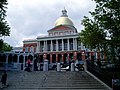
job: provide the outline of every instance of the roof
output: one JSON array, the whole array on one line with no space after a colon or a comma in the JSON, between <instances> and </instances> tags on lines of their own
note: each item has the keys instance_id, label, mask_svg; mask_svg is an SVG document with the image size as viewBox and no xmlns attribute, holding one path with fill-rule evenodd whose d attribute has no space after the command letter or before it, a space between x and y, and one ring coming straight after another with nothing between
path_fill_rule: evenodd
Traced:
<instances>
[{"instance_id":1,"label":"roof","mask_svg":"<svg viewBox=\"0 0 120 90\"><path fill-rule=\"evenodd\" d=\"M71 30L75 30L77 29L73 26L65 25L61 25L57 26L47 31L50 32L48 31L52 31L55 30L53 31L64 30L68 30L66 31Z\"/></svg>"}]
</instances>

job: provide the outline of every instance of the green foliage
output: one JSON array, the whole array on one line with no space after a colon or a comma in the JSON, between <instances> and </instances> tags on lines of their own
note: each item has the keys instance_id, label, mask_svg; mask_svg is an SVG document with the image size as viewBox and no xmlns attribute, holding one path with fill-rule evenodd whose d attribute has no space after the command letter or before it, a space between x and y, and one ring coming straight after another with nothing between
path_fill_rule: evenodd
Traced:
<instances>
[{"instance_id":1,"label":"green foliage","mask_svg":"<svg viewBox=\"0 0 120 90\"><path fill-rule=\"evenodd\" d=\"M120 53L118 53L118 51L120 48L120 0L92 0L96 2L96 7L94 11L92 12L88 12L90 13L92 17L91 19L85 16L84 17L83 21L82 19L82 24L84 27L84 31L83 29L81 33L80 34L80 39L83 43L84 44L88 47L92 49L97 49L101 51L101 52L105 54L103 55L108 55L109 53L110 59L115 60L116 56L119 57L119 61L120 59Z\"/></svg>"},{"instance_id":2,"label":"green foliage","mask_svg":"<svg viewBox=\"0 0 120 90\"><path fill-rule=\"evenodd\" d=\"M4 36L9 36L10 34L10 28L7 22L8 21L5 21L6 12L7 6L6 8L7 3L8 5L7 0L0 0L0 38L2 38ZM0 50L2 50L2 45L3 47L2 43L3 44L2 40L3 41L2 39L0 42L1 47L0 45Z\"/></svg>"},{"instance_id":3,"label":"green foliage","mask_svg":"<svg viewBox=\"0 0 120 90\"><path fill-rule=\"evenodd\" d=\"M13 47L9 45L9 44L5 42L4 44L3 42L3 45L2 50L5 51L11 51Z\"/></svg>"},{"instance_id":4,"label":"green foliage","mask_svg":"<svg viewBox=\"0 0 120 90\"><path fill-rule=\"evenodd\" d=\"M91 14L94 18L94 20L97 20L101 27L105 30L108 30L106 31L110 34L109 36L111 40L114 45L120 45L120 33L119 35L120 31L120 0L94 0L96 3L96 8L94 12L90 12Z\"/></svg>"},{"instance_id":5,"label":"green foliage","mask_svg":"<svg viewBox=\"0 0 120 90\"><path fill-rule=\"evenodd\" d=\"M3 40L1 38L0 40L0 51L2 51L3 44Z\"/></svg>"},{"instance_id":6,"label":"green foliage","mask_svg":"<svg viewBox=\"0 0 120 90\"><path fill-rule=\"evenodd\" d=\"M5 36L9 36L10 32L10 28L8 24L7 25L7 21L5 21L6 12L7 6L6 8L7 3L8 5L7 0L0 0L0 37Z\"/></svg>"},{"instance_id":7,"label":"green foliage","mask_svg":"<svg viewBox=\"0 0 120 90\"><path fill-rule=\"evenodd\" d=\"M100 48L101 47L101 43L104 41L105 41L106 32L105 34L104 31L98 26L100 25L96 24L98 23L92 20L87 17L84 17L83 21L82 19L82 23L85 27L83 31L82 29L82 32L80 34L80 38L83 43L87 46L92 49L93 48L97 48L95 47Z\"/></svg>"},{"instance_id":8,"label":"green foliage","mask_svg":"<svg viewBox=\"0 0 120 90\"><path fill-rule=\"evenodd\" d=\"M8 44L9 43L3 42L2 38L0 41L0 51L2 52L7 51L11 51L13 47Z\"/></svg>"},{"instance_id":9,"label":"green foliage","mask_svg":"<svg viewBox=\"0 0 120 90\"><path fill-rule=\"evenodd\" d=\"M120 0L94 0L96 3L96 7L94 11L95 12L90 12L90 13L93 18L91 19L89 19L89 18L85 16L83 20L82 21L82 25L85 27L80 34L81 35L80 38L83 42L86 45L92 48L101 47L102 49L102 47L106 48L108 44L109 45L112 45L115 49L115 47L119 47L120 45Z\"/></svg>"},{"instance_id":10,"label":"green foliage","mask_svg":"<svg viewBox=\"0 0 120 90\"><path fill-rule=\"evenodd\" d=\"M7 36L9 36L10 32L9 28L10 30L10 28L6 21L1 21L0 24L0 37Z\"/></svg>"}]
</instances>

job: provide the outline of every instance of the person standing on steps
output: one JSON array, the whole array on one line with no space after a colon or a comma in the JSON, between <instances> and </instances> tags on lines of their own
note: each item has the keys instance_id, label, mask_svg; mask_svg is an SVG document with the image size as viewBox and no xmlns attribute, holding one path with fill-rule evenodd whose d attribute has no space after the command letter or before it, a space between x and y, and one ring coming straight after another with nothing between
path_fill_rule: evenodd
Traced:
<instances>
[{"instance_id":1,"label":"person standing on steps","mask_svg":"<svg viewBox=\"0 0 120 90\"><path fill-rule=\"evenodd\" d=\"M27 71L30 72L31 70L31 62L30 58L28 58L27 63L28 64Z\"/></svg>"},{"instance_id":2,"label":"person standing on steps","mask_svg":"<svg viewBox=\"0 0 120 90\"><path fill-rule=\"evenodd\" d=\"M2 88L6 86L8 85L6 85L7 79L7 74L5 70L2 75L1 81L2 85L1 89Z\"/></svg>"},{"instance_id":3,"label":"person standing on steps","mask_svg":"<svg viewBox=\"0 0 120 90\"><path fill-rule=\"evenodd\" d=\"M97 61L97 65L100 70L101 67L101 63L99 59Z\"/></svg>"},{"instance_id":4,"label":"person standing on steps","mask_svg":"<svg viewBox=\"0 0 120 90\"><path fill-rule=\"evenodd\" d=\"M35 57L34 62L34 71L38 71L38 66L37 65L38 61L37 57Z\"/></svg>"}]
</instances>

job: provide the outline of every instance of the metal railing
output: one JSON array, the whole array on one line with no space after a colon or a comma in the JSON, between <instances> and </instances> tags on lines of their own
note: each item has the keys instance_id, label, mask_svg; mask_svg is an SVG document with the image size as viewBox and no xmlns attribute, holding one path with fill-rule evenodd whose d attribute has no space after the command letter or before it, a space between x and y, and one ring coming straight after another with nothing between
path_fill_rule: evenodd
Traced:
<instances>
[{"instance_id":1,"label":"metal railing","mask_svg":"<svg viewBox=\"0 0 120 90\"><path fill-rule=\"evenodd\" d=\"M112 88L112 83L113 73L111 72L109 72L105 69L100 68L93 63L95 62L88 60L86 60L87 70L98 78L110 87Z\"/></svg>"}]
</instances>

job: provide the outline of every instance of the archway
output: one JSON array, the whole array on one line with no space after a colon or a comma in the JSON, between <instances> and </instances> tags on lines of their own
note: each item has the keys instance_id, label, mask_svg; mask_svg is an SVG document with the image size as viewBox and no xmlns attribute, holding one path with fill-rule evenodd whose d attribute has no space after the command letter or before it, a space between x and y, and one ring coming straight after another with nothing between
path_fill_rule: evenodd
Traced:
<instances>
[{"instance_id":1,"label":"archway","mask_svg":"<svg viewBox=\"0 0 120 90\"><path fill-rule=\"evenodd\" d=\"M18 57L16 54L13 56L13 62L15 62L16 64Z\"/></svg>"},{"instance_id":2,"label":"archway","mask_svg":"<svg viewBox=\"0 0 120 90\"><path fill-rule=\"evenodd\" d=\"M28 57L26 55L25 58L25 64L27 61Z\"/></svg>"},{"instance_id":3,"label":"archway","mask_svg":"<svg viewBox=\"0 0 120 90\"><path fill-rule=\"evenodd\" d=\"M80 52L78 53L77 54L77 59L82 58L82 54Z\"/></svg>"},{"instance_id":4,"label":"archway","mask_svg":"<svg viewBox=\"0 0 120 90\"><path fill-rule=\"evenodd\" d=\"M44 62L43 61L43 55L39 55L38 58L40 63Z\"/></svg>"},{"instance_id":5,"label":"archway","mask_svg":"<svg viewBox=\"0 0 120 90\"><path fill-rule=\"evenodd\" d=\"M24 59L23 55L20 55L19 58L19 63L23 63Z\"/></svg>"},{"instance_id":6,"label":"archway","mask_svg":"<svg viewBox=\"0 0 120 90\"><path fill-rule=\"evenodd\" d=\"M12 63L13 62L13 58L12 54L9 54L8 57L8 63Z\"/></svg>"},{"instance_id":7,"label":"archway","mask_svg":"<svg viewBox=\"0 0 120 90\"><path fill-rule=\"evenodd\" d=\"M50 54L47 54L47 58L46 58L49 62L50 64Z\"/></svg>"},{"instance_id":8,"label":"archway","mask_svg":"<svg viewBox=\"0 0 120 90\"><path fill-rule=\"evenodd\" d=\"M4 54L0 54L0 67L5 67L6 57ZM5 59L4 60L4 58L5 58Z\"/></svg>"},{"instance_id":9,"label":"archway","mask_svg":"<svg viewBox=\"0 0 120 90\"><path fill-rule=\"evenodd\" d=\"M62 55L60 54L58 54L58 62L62 62Z\"/></svg>"},{"instance_id":10,"label":"archway","mask_svg":"<svg viewBox=\"0 0 120 90\"><path fill-rule=\"evenodd\" d=\"M33 56L31 55L29 55L28 58L29 59L32 61L33 60Z\"/></svg>"},{"instance_id":11,"label":"archway","mask_svg":"<svg viewBox=\"0 0 120 90\"><path fill-rule=\"evenodd\" d=\"M6 55L4 54L0 54L0 62L6 62Z\"/></svg>"},{"instance_id":12,"label":"archway","mask_svg":"<svg viewBox=\"0 0 120 90\"><path fill-rule=\"evenodd\" d=\"M73 59L73 53L70 53L70 60Z\"/></svg>"},{"instance_id":13,"label":"archway","mask_svg":"<svg viewBox=\"0 0 120 90\"><path fill-rule=\"evenodd\" d=\"M6 57L7 57L4 53L2 56L3 62L6 62Z\"/></svg>"},{"instance_id":14,"label":"archway","mask_svg":"<svg viewBox=\"0 0 120 90\"><path fill-rule=\"evenodd\" d=\"M56 63L56 54L53 54L52 57L52 63Z\"/></svg>"},{"instance_id":15,"label":"archway","mask_svg":"<svg viewBox=\"0 0 120 90\"><path fill-rule=\"evenodd\" d=\"M67 61L67 54L65 52L64 57L64 62L66 65Z\"/></svg>"},{"instance_id":16,"label":"archway","mask_svg":"<svg viewBox=\"0 0 120 90\"><path fill-rule=\"evenodd\" d=\"M22 55L19 56L19 57L20 69L23 70L24 56Z\"/></svg>"}]
</instances>

